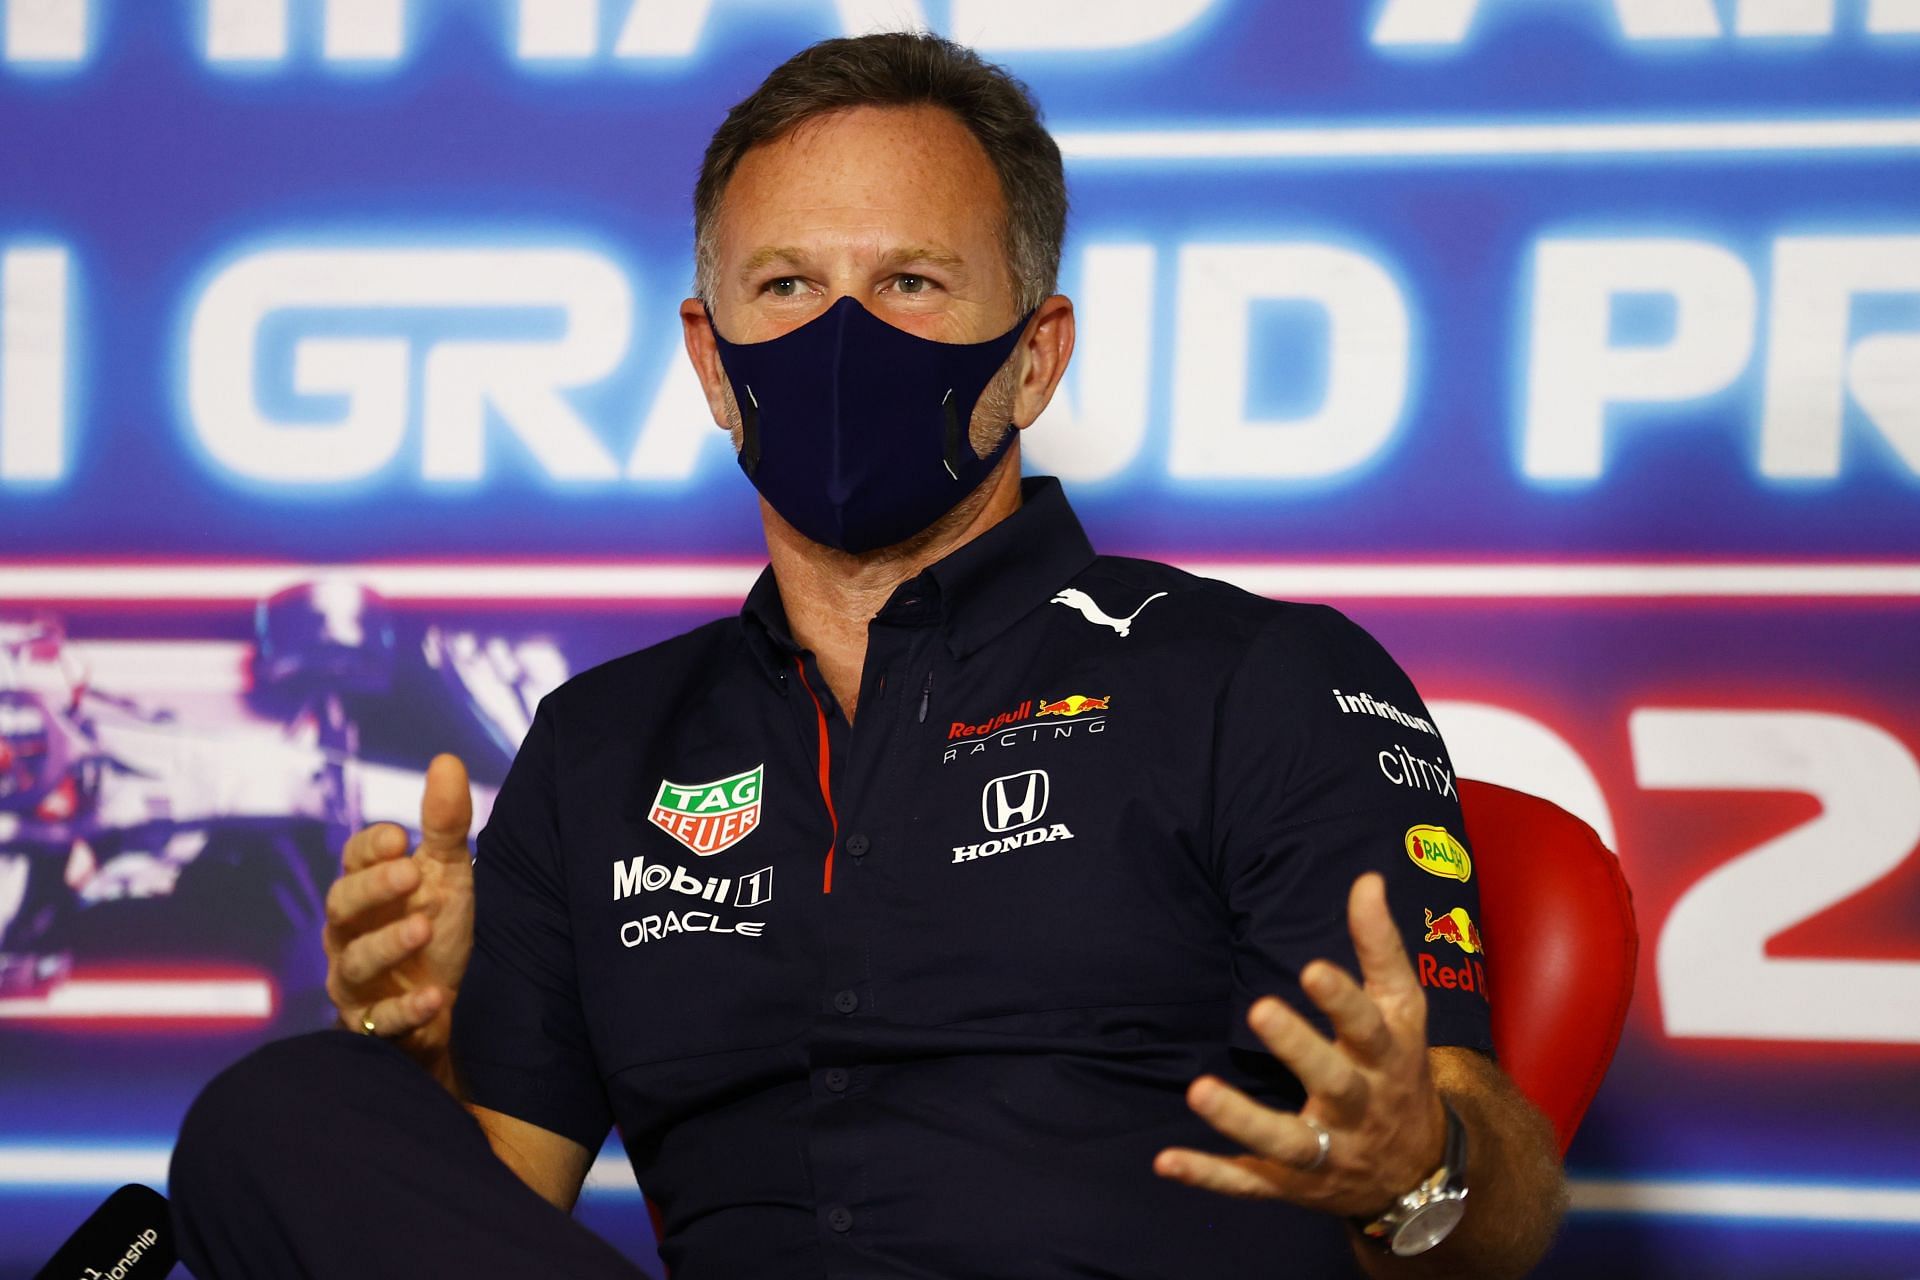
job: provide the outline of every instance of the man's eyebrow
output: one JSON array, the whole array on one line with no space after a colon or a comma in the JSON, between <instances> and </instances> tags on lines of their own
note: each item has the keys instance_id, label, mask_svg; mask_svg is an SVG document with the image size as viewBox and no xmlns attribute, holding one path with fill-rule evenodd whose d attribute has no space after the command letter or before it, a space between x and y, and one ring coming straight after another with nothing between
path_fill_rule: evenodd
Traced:
<instances>
[{"instance_id":1,"label":"man's eyebrow","mask_svg":"<svg viewBox=\"0 0 1920 1280\"><path fill-rule=\"evenodd\" d=\"M876 265L885 270L903 270L914 266L933 267L958 274L965 274L968 265L958 253L932 245L913 245L888 250L879 255ZM804 269L810 259L806 250L793 246L762 246L747 256L738 270L738 278L744 283L771 266L777 265L798 270Z\"/></svg>"},{"instance_id":2,"label":"man's eyebrow","mask_svg":"<svg viewBox=\"0 0 1920 1280\"><path fill-rule=\"evenodd\" d=\"M951 270L964 270L966 266L964 259L956 253L938 247L922 245L907 247L889 251L881 256L881 265L897 268L909 265L924 264Z\"/></svg>"},{"instance_id":3,"label":"man's eyebrow","mask_svg":"<svg viewBox=\"0 0 1920 1280\"><path fill-rule=\"evenodd\" d=\"M765 246L750 254L738 269L741 277L749 276L774 263L797 267L806 260L803 251L796 247L786 246Z\"/></svg>"}]
</instances>

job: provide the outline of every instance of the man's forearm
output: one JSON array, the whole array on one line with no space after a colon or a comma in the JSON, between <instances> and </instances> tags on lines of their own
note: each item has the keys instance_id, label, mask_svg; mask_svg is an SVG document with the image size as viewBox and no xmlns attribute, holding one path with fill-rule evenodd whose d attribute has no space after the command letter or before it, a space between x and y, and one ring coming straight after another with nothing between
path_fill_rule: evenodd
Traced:
<instances>
[{"instance_id":1,"label":"man's forearm","mask_svg":"<svg viewBox=\"0 0 1920 1280\"><path fill-rule=\"evenodd\" d=\"M1551 1243L1566 1206L1565 1184L1553 1131L1545 1118L1494 1068L1476 1055L1439 1051L1434 1054L1434 1075L1443 1095L1459 1115L1468 1132L1467 1209L1461 1223L1443 1243L1427 1253L1409 1258L1394 1257L1356 1235L1355 1250L1365 1272L1378 1280L1498 1280L1523 1276L1536 1265Z\"/></svg>"}]
</instances>

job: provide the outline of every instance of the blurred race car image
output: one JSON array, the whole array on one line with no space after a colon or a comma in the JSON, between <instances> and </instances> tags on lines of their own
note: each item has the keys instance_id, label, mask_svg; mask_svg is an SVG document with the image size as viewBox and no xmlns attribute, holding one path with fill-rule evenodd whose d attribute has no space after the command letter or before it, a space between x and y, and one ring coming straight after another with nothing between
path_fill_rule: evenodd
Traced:
<instances>
[{"instance_id":1,"label":"blurred race car image","mask_svg":"<svg viewBox=\"0 0 1920 1280\"><path fill-rule=\"evenodd\" d=\"M88 985L88 975L156 972L253 974L252 983L198 987L207 1017L229 1009L297 1024L325 1017L322 905L346 835L368 820L415 826L423 765L438 750L459 751L472 767L481 817L541 695L566 678L566 662L551 642L489 638L402 619L372 591L338 580L304 584L279 592L256 606L252 641L69 639L62 619L46 614L0 619L0 1021L161 1017L167 1010L139 1002L179 997L184 987Z\"/></svg>"}]
</instances>

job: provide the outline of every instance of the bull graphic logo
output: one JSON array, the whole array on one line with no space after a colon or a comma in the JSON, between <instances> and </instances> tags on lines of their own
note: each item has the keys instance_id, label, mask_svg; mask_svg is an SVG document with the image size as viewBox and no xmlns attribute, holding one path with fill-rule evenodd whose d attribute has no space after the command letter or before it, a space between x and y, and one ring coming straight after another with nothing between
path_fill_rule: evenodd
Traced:
<instances>
[{"instance_id":1,"label":"bull graphic logo","mask_svg":"<svg viewBox=\"0 0 1920 1280\"><path fill-rule=\"evenodd\" d=\"M1075 588L1067 588L1062 590L1051 599L1050 603L1063 605L1076 609L1091 623L1111 627L1121 638L1129 635L1131 623L1153 601L1167 594L1163 591L1150 596L1130 614L1121 619L1108 614L1085 592Z\"/></svg>"},{"instance_id":2,"label":"bull graphic logo","mask_svg":"<svg viewBox=\"0 0 1920 1280\"><path fill-rule=\"evenodd\" d=\"M994 779L983 788L982 805L983 823L989 831L1000 833L1028 826L1039 821L1046 811L1050 793L1049 775L1043 770L1032 770Z\"/></svg>"},{"instance_id":3,"label":"bull graphic logo","mask_svg":"<svg viewBox=\"0 0 1920 1280\"><path fill-rule=\"evenodd\" d=\"M763 764L749 770L706 783L686 784L667 781L661 782L648 820L698 856L708 856L722 852L742 840L759 826L762 808Z\"/></svg>"},{"instance_id":4,"label":"bull graphic logo","mask_svg":"<svg viewBox=\"0 0 1920 1280\"><path fill-rule=\"evenodd\" d=\"M1468 954L1484 954L1484 946L1477 926L1465 908L1456 907L1437 918L1430 909L1423 909L1427 931L1424 942L1446 941L1456 945Z\"/></svg>"},{"instance_id":5,"label":"bull graphic logo","mask_svg":"<svg viewBox=\"0 0 1920 1280\"><path fill-rule=\"evenodd\" d=\"M1042 701L1035 712L1036 716L1059 716L1071 718L1086 712L1110 710L1110 700L1108 696L1093 697L1076 694L1056 701Z\"/></svg>"}]
</instances>

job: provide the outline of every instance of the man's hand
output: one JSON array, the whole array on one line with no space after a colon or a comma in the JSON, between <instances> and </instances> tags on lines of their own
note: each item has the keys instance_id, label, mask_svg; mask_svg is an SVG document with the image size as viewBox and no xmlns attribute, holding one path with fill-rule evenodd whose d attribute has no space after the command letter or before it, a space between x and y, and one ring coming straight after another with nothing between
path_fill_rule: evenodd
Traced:
<instances>
[{"instance_id":1,"label":"man's hand","mask_svg":"<svg viewBox=\"0 0 1920 1280\"><path fill-rule=\"evenodd\" d=\"M452 1007L472 950L474 909L473 874L467 841L472 809L467 773L459 758L442 754L429 763L421 811L422 843L409 858L405 831L389 823L369 827L350 837L343 852L342 873L327 893L324 944L328 960L327 989L345 1027L392 1039L429 1070L445 1079Z\"/></svg>"},{"instance_id":2,"label":"man's hand","mask_svg":"<svg viewBox=\"0 0 1920 1280\"><path fill-rule=\"evenodd\" d=\"M1375 1217L1429 1175L1444 1158L1445 1121L1440 1094L1432 1078L1426 1035L1426 1000L1387 909L1384 880L1372 873L1355 881L1347 912L1365 986L1331 963L1316 960L1301 973L1301 987L1331 1021L1336 1035L1330 1042L1281 1000L1269 996L1251 1006L1248 1022L1277 1059L1293 1070L1309 1096L1298 1115L1268 1108L1214 1077L1200 1077L1188 1090L1189 1105L1213 1127L1245 1148L1247 1153L1227 1158L1175 1147L1159 1153L1154 1167L1161 1176L1238 1197L1276 1198L1350 1217Z\"/></svg>"}]
</instances>

